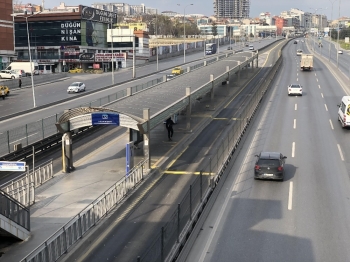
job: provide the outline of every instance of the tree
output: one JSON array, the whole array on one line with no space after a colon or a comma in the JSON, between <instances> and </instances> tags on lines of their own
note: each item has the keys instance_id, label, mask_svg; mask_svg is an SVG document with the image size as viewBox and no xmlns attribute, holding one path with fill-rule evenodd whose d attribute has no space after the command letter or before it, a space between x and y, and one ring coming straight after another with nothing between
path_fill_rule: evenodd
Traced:
<instances>
[{"instance_id":1,"label":"tree","mask_svg":"<svg viewBox=\"0 0 350 262\"><path fill-rule=\"evenodd\" d=\"M216 22L213 22L212 25L212 34L214 37L215 38L218 34L218 32Z\"/></svg>"}]
</instances>

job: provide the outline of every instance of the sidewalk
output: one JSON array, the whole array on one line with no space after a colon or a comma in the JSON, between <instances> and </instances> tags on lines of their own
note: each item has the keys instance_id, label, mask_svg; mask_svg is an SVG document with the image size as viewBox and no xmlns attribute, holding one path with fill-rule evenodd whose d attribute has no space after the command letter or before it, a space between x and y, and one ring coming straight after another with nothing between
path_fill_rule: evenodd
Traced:
<instances>
[{"instance_id":1,"label":"sidewalk","mask_svg":"<svg viewBox=\"0 0 350 262\"><path fill-rule=\"evenodd\" d=\"M101 146L78 161L74 163L76 170L72 173L66 174L59 172L53 179L37 189L36 194L36 202L31 208L31 237L27 240L1 250L4 254L0 257L0 261L19 261L41 244L54 233L116 182L120 180L125 174L125 167L126 163L125 152L125 147L130 134L124 133L124 135L120 136ZM178 115L178 121L174 126L174 133L172 141L168 141L167 132L164 125L159 125L151 131L150 150L151 148L151 165L153 169L159 167L189 144L193 138L199 134L204 124L210 121L224 104L228 97L227 88L216 88L214 100L209 102L210 97L206 96L202 100L192 107L191 122L190 130L186 129L187 124L185 115ZM135 163L138 163L142 158L143 154L142 145L140 145L141 149L135 149ZM238 92L237 82L230 82L230 97ZM251 69L247 69L245 73L250 72L248 77L242 75L240 86L245 82L249 81L253 75ZM263 65L267 57L267 53L263 53L259 55L259 68ZM259 72L254 68L254 74ZM217 111L211 110L214 106Z\"/></svg>"}]
</instances>

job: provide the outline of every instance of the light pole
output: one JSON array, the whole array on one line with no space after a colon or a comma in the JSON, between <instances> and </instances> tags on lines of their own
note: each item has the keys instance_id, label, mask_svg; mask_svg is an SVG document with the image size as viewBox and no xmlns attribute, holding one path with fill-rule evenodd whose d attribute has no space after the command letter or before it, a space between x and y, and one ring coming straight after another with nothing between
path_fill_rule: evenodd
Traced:
<instances>
[{"instance_id":1,"label":"light pole","mask_svg":"<svg viewBox=\"0 0 350 262\"><path fill-rule=\"evenodd\" d=\"M332 6L331 11L331 21L334 21L332 20L333 12L333 4L338 0L328 0L330 1ZM329 44L329 62L331 59L331 42L329 41L328 40ZM331 36L332 34L330 33L329 37L332 38Z\"/></svg>"},{"instance_id":2,"label":"light pole","mask_svg":"<svg viewBox=\"0 0 350 262\"><path fill-rule=\"evenodd\" d=\"M183 45L184 49L184 64L186 61L186 56L185 41L185 13L186 7L193 5L194 4L189 4L185 6L184 9L183 24L184 30L183 43L184 47ZM180 6L182 5L178 4L176 5Z\"/></svg>"},{"instance_id":3,"label":"light pole","mask_svg":"<svg viewBox=\"0 0 350 262\"><path fill-rule=\"evenodd\" d=\"M340 17L340 12L341 0L339 0L339 12L338 25L337 40L337 68L339 68L339 34L340 28L339 23L340 25L340 19L339 21Z\"/></svg>"},{"instance_id":4,"label":"light pole","mask_svg":"<svg viewBox=\"0 0 350 262\"><path fill-rule=\"evenodd\" d=\"M113 31L113 19L112 17L111 26L111 49L112 55L111 60L112 64L111 62L112 68L112 83L114 86L114 49L113 44L114 46L113 39L114 36Z\"/></svg>"},{"instance_id":5,"label":"light pole","mask_svg":"<svg viewBox=\"0 0 350 262\"><path fill-rule=\"evenodd\" d=\"M157 29L158 25L157 18L158 17L157 12L157 8L156 10L156 25L155 29L156 39L156 44L157 42L156 47L156 56L157 64L156 62L157 66L157 72L159 71L159 67L158 52L158 40L157 33L158 35Z\"/></svg>"},{"instance_id":6,"label":"light pole","mask_svg":"<svg viewBox=\"0 0 350 262\"><path fill-rule=\"evenodd\" d=\"M32 88L33 104L34 109L36 106L35 89L34 85L34 81L33 74L34 76L33 64L31 55L31 51L30 40L29 31L28 18L41 13L42 12L38 12L38 13L30 15L30 16L27 15L25 16L26 22L27 31L28 45L29 58L31 71L31 80Z\"/></svg>"}]
</instances>

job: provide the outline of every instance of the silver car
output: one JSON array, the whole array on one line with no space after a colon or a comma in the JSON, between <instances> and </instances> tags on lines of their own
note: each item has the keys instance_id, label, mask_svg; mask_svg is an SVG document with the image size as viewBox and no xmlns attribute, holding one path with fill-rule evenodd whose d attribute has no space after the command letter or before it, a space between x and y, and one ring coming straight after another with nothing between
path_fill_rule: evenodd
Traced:
<instances>
[{"instance_id":1,"label":"silver car","mask_svg":"<svg viewBox=\"0 0 350 262\"><path fill-rule=\"evenodd\" d=\"M83 91L85 91L86 86L85 85L83 82L74 82L68 87L67 92L68 93L77 93Z\"/></svg>"}]
</instances>

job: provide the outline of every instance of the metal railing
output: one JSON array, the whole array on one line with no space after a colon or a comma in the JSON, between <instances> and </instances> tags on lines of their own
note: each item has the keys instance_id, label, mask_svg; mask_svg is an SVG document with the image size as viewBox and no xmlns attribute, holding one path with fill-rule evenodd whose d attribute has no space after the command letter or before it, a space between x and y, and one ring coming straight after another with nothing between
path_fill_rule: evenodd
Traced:
<instances>
[{"instance_id":1,"label":"metal railing","mask_svg":"<svg viewBox=\"0 0 350 262\"><path fill-rule=\"evenodd\" d=\"M211 192L223 174L227 165L231 158L258 107L261 100L266 92L278 69L283 60L281 56L265 79L256 90L255 94L250 96L243 111L237 118L239 121L235 124L226 137L222 138L221 142L216 149L216 154L204 161L206 165L201 167L201 173L190 186L182 201L178 205L175 211L167 223L159 229L159 233L142 256L135 258L135 261L150 261L155 262L172 261L179 253L188 235L193 228L193 224L198 218Z\"/></svg>"},{"instance_id":2,"label":"metal railing","mask_svg":"<svg viewBox=\"0 0 350 262\"><path fill-rule=\"evenodd\" d=\"M150 170L143 168L148 165L148 160L144 160L131 170L129 174L116 183L89 205L82 211L52 235L43 243L23 259L21 261L31 262L42 261L56 261L90 229L99 221L128 194L149 174Z\"/></svg>"},{"instance_id":3,"label":"metal railing","mask_svg":"<svg viewBox=\"0 0 350 262\"><path fill-rule=\"evenodd\" d=\"M54 175L53 170L53 163L51 159L50 161L45 163L38 167L36 167L35 171L31 170L31 171L20 176L20 178L16 178L4 184L1 189L2 190L25 206L29 206L35 203L35 188L43 184L53 178Z\"/></svg>"},{"instance_id":4,"label":"metal railing","mask_svg":"<svg viewBox=\"0 0 350 262\"><path fill-rule=\"evenodd\" d=\"M27 208L7 194L1 190L0 191L0 214L4 216L22 227L30 231L30 212Z\"/></svg>"},{"instance_id":5,"label":"metal railing","mask_svg":"<svg viewBox=\"0 0 350 262\"><path fill-rule=\"evenodd\" d=\"M24 147L28 146L34 143L42 140L58 133L55 124L63 113L64 112L59 113L54 115L37 121L33 123L27 124L4 132L0 134L0 156L4 156L11 153L16 151L15 149L15 145L20 143ZM106 96L100 98L84 104L80 105L82 107L99 107L120 99L126 97L127 93L126 89L115 92L117 93ZM159 78L153 79L143 84L131 87L132 94L136 93L158 84L164 82L165 78ZM192 66L193 68L197 69L204 66L204 62L200 61L198 64L198 68L196 65ZM219 59L215 57L208 61L207 60L207 64L213 63ZM223 55L223 59L227 57Z\"/></svg>"}]
</instances>

